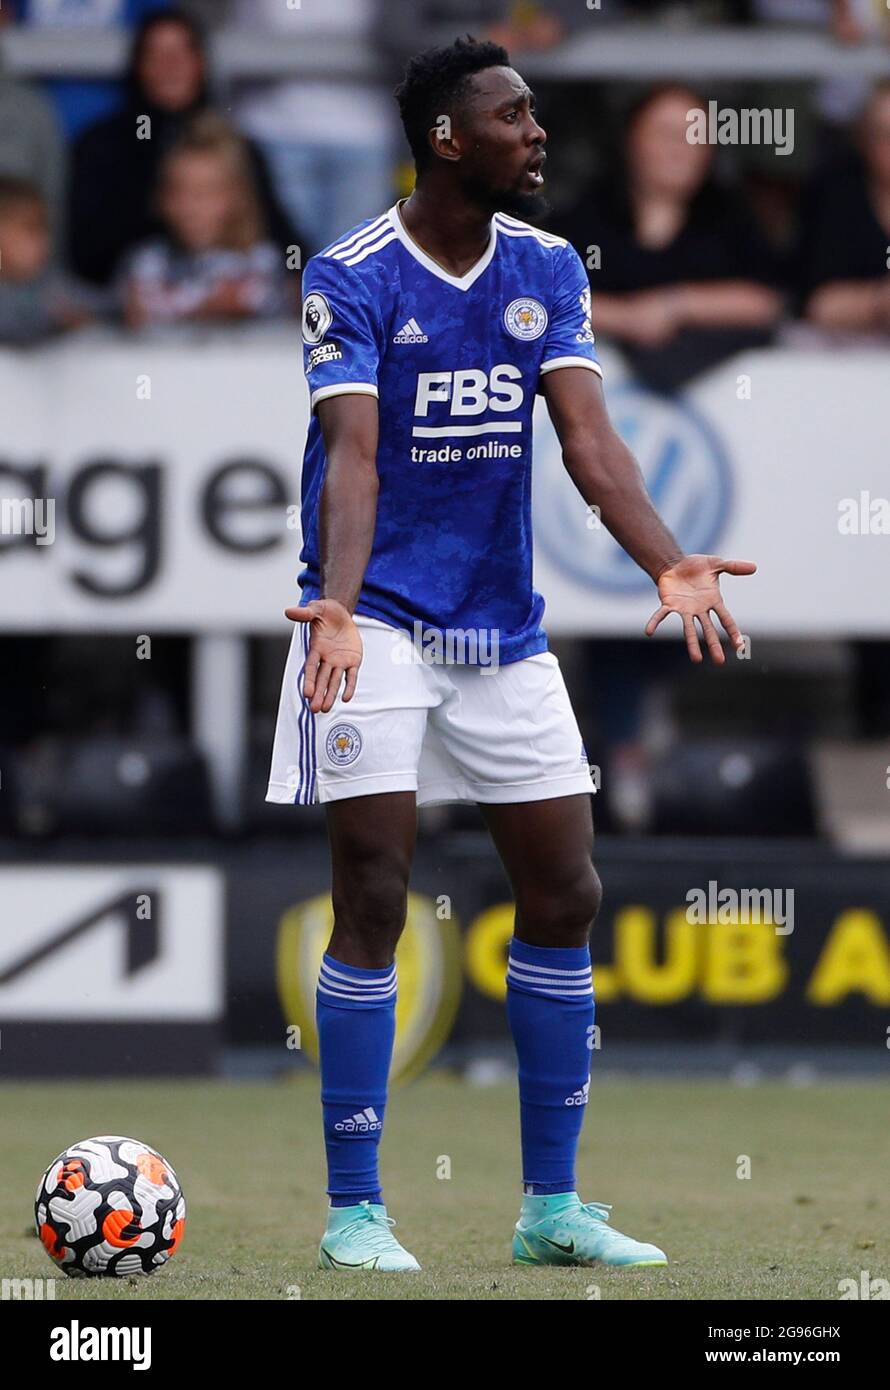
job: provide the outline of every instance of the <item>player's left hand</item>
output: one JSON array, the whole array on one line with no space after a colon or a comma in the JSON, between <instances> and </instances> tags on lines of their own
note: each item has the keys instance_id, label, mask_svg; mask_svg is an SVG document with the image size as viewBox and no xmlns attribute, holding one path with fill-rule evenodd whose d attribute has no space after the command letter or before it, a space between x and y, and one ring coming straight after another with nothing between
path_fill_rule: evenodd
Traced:
<instances>
[{"instance_id":1,"label":"player's left hand","mask_svg":"<svg viewBox=\"0 0 890 1390\"><path fill-rule=\"evenodd\" d=\"M648 621L645 631L651 637L661 622L672 613L678 613L682 619L688 653L693 662L700 663L703 659L696 622L700 627L708 650L715 664L724 664L725 657L718 634L709 614L713 611L736 650L743 646L744 640L732 616L723 601L719 585L720 573L745 576L755 573L757 566L753 562L723 559L712 555L689 555L662 573L656 581L662 604Z\"/></svg>"}]
</instances>

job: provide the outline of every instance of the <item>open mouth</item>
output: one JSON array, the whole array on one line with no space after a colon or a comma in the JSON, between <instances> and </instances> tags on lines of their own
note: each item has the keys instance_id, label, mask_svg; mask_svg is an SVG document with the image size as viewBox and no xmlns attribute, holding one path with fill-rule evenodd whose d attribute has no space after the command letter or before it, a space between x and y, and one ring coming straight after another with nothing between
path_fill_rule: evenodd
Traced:
<instances>
[{"instance_id":1,"label":"open mouth","mask_svg":"<svg viewBox=\"0 0 890 1390\"><path fill-rule=\"evenodd\" d=\"M547 157L544 153L540 153L530 160L526 168L526 172L530 180L537 186L543 184L544 180L543 169Z\"/></svg>"}]
</instances>

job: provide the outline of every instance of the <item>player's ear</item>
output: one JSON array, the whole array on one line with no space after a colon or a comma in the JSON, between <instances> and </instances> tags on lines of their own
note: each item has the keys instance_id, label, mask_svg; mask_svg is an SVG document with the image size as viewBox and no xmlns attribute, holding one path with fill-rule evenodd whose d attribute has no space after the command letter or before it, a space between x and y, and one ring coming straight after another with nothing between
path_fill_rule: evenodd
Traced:
<instances>
[{"instance_id":1,"label":"player's ear","mask_svg":"<svg viewBox=\"0 0 890 1390\"><path fill-rule=\"evenodd\" d=\"M458 134L452 130L452 121L450 115L444 113L437 117L435 123L428 132L428 140L435 155L453 162L460 158L460 140Z\"/></svg>"}]
</instances>

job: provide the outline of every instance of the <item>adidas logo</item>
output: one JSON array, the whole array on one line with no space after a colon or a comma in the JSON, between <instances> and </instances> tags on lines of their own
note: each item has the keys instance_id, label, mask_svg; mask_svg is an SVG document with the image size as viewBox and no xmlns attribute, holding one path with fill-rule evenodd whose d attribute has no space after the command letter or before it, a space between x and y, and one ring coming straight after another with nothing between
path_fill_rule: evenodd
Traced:
<instances>
[{"instance_id":1,"label":"adidas logo","mask_svg":"<svg viewBox=\"0 0 890 1390\"><path fill-rule=\"evenodd\" d=\"M394 337L393 342L397 344L426 343L429 339L413 316L399 331Z\"/></svg>"},{"instance_id":2,"label":"adidas logo","mask_svg":"<svg viewBox=\"0 0 890 1390\"><path fill-rule=\"evenodd\" d=\"M382 1129L382 1123L377 1116L373 1107L366 1107L362 1112L358 1112L349 1119L335 1123L334 1128L337 1132L353 1133L368 1133Z\"/></svg>"},{"instance_id":3,"label":"adidas logo","mask_svg":"<svg viewBox=\"0 0 890 1390\"><path fill-rule=\"evenodd\" d=\"M588 1081L581 1089L576 1091L570 1096L565 1099L564 1104L567 1106L580 1106L588 1104L590 1082Z\"/></svg>"}]
</instances>

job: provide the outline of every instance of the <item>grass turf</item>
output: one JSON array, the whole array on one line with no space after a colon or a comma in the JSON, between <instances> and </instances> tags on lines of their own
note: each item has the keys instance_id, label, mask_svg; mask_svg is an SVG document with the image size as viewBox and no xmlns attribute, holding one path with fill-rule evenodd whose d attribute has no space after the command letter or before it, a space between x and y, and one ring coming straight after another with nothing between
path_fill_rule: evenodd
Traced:
<instances>
[{"instance_id":1,"label":"grass turf","mask_svg":"<svg viewBox=\"0 0 890 1390\"><path fill-rule=\"evenodd\" d=\"M421 1275L347 1275L318 1271L314 1265L325 1207L317 1082L311 1075L273 1082L5 1083L1 1085L0 1273L3 1278L52 1277L53 1267L32 1232L33 1197L42 1170L66 1145L93 1134L128 1134L157 1147L176 1168L189 1202L189 1222L184 1244L168 1267L149 1279L56 1281L56 1299L588 1299L838 1299L839 1279L890 1276L890 1200L886 1184L890 1145L890 1093L883 1083L849 1081L796 1088L778 1082L740 1088L719 1081L601 1079L592 1084L579 1164L581 1199L611 1202L616 1228L666 1248L668 1268L641 1270L515 1268L509 1264L510 1241L519 1201L516 1099L512 1085L477 1089L440 1073L396 1092L390 1103L381 1158L386 1201L399 1222L397 1234L424 1266ZM750 1158L751 1178L736 1176L742 1155ZM452 1177L437 1177L448 1158Z\"/></svg>"}]
</instances>

